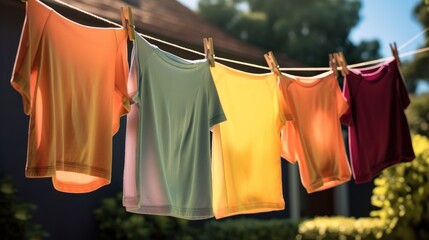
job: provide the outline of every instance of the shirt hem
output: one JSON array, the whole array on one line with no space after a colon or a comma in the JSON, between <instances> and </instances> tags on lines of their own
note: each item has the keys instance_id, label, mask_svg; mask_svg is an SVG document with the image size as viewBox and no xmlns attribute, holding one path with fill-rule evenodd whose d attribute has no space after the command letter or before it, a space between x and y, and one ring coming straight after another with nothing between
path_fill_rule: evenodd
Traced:
<instances>
[{"instance_id":1,"label":"shirt hem","mask_svg":"<svg viewBox=\"0 0 429 240\"><path fill-rule=\"evenodd\" d=\"M307 193L311 193L320 191L335 187L340 185L346 182L350 181L351 177L351 174L347 176L337 177L328 177L318 180L315 182L307 186L304 186L307 191Z\"/></svg>"},{"instance_id":2,"label":"shirt hem","mask_svg":"<svg viewBox=\"0 0 429 240\"><path fill-rule=\"evenodd\" d=\"M66 163L58 162L56 167L48 167L26 168L26 178L43 178L52 177L53 185L55 189L62 192L73 193L85 193L94 191L103 186L110 184L110 173L104 170L86 166L74 163ZM56 171L62 171L83 174L98 178L89 183L81 184L77 184L68 182L64 182L56 178ZM58 165L63 165L59 167Z\"/></svg>"},{"instance_id":3,"label":"shirt hem","mask_svg":"<svg viewBox=\"0 0 429 240\"><path fill-rule=\"evenodd\" d=\"M362 184L371 182L375 176L379 174L385 169L396 164L410 162L415 159L415 154L411 154L407 156L402 156L401 158L397 159L394 161L390 161L379 164L375 167L373 168L369 171L370 173L364 176L356 177L355 175L355 183L358 184Z\"/></svg>"},{"instance_id":4,"label":"shirt hem","mask_svg":"<svg viewBox=\"0 0 429 240\"><path fill-rule=\"evenodd\" d=\"M122 203L124 207L131 208L137 208L138 206L138 198L136 197L123 197Z\"/></svg>"},{"instance_id":5,"label":"shirt hem","mask_svg":"<svg viewBox=\"0 0 429 240\"><path fill-rule=\"evenodd\" d=\"M285 208L285 204L283 203L256 203L252 204L249 204L237 206L231 206L224 208L216 210L214 210L214 214L216 219L218 219L236 215L243 214L249 214L266 212L284 210Z\"/></svg>"},{"instance_id":6,"label":"shirt hem","mask_svg":"<svg viewBox=\"0 0 429 240\"><path fill-rule=\"evenodd\" d=\"M58 181L55 177L52 177L52 180L54 188L59 191L69 193L86 193L94 191L106 185L110 184L110 180L99 178L94 181L90 183L84 184L75 184Z\"/></svg>"},{"instance_id":7,"label":"shirt hem","mask_svg":"<svg viewBox=\"0 0 429 240\"><path fill-rule=\"evenodd\" d=\"M200 208L196 209L190 208L183 208L171 206L161 206L157 207L153 206L141 206L136 208L130 207L126 207L126 211L139 214L148 214L155 215L168 216L185 219L190 220L199 220L211 218L213 217L213 212L212 208Z\"/></svg>"}]
</instances>

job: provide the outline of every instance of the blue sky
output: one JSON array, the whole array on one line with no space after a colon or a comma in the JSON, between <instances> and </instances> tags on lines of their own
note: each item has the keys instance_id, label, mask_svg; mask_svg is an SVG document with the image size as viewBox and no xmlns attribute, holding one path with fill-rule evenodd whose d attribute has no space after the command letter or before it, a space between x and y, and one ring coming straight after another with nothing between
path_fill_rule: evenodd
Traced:
<instances>
[{"instance_id":1,"label":"blue sky","mask_svg":"<svg viewBox=\"0 0 429 240\"><path fill-rule=\"evenodd\" d=\"M363 39L379 39L382 47L381 52L384 57L392 55L389 47L389 43L395 41L399 47L424 29L413 16L412 12L414 8L420 0L362 0L363 7L360 13L361 17L361 20L359 24L353 31L351 35L352 41L357 42ZM401 52L406 52L417 49L423 44L423 38L421 37L400 51Z\"/></svg>"},{"instance_id":2,"label":"blue sky","mask_svg":"<svg viewBox=\"0 0 429 240\"><path fill-rule=\"evenodd\" d=\"M381 50L380 52L383 57L387 57L392 55L389 45L389 43L396 42L398 47L400 47L423 30L423 28L413 16L413 8L422 0L362 0L363 7L360 12L361 20L357 26L351 31L351 40L356 43L362 40L379 39L381 46ZM399 51L399 53L405 53L419 48L424 42L424 37L420 37ZM192 9L197 9L198 0L177 0ZM429 84L421 82L416 92L429 92ZM412 56L400 59L407 60L414 57Z\"/></svg>"},{"instance_id":3,"label":"blue sky","mask_svg":"<svg viewBox=\"0 0 429 240\"><path fill-rule=\"evenodd\" d=\"M382 47L381 51L382 57L391 56L391 52L389 47L389 43L396 41L398 47L422 31L422 27L419 25L418 21L413 18L412 13L413 7L421 0L362 0L363 6L360 13L361 17L361 21L352 32L351 37L352 41L358 42L364 39L379 39ZM418 48L423 42L423 38L419 38L400 52L407 52ZM177 0L192 9L196 9L198 0Z\"/></svg>"}]
</instances>

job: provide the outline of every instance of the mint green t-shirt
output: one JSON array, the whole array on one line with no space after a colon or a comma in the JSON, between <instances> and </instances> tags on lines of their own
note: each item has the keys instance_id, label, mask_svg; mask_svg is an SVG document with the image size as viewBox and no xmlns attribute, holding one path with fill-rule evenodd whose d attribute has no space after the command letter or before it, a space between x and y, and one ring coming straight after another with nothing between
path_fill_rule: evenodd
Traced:
<instances>
[{"instance_id":1,"label":"mint green t-shirt","mask_svg":"<svg viewBox=\"0 0 429 240\"><path fill-rule=\"evenodd\" d=\"M124 196L123 203L129 212L148 214L165 215L188 219L205 219L213 216L212 203L210 145L210 128L216 124L226 120L210 71L210 66L207 60L189 61L161 50L136 34L133 52L130 77L136 79L135 84L129 85L129 90L133 95L134 104L127 120L126 155L124 174Z\"/></svg>"}]
</instances>

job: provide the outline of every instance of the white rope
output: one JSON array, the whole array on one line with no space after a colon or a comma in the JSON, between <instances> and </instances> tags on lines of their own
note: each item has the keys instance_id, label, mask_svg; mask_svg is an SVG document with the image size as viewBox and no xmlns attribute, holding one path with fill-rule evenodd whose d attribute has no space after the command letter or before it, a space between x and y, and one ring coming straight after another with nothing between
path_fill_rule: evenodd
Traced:
<instances>
[{"instance_id":1,"label":"white rope","mask_svg":"<svg viewBox=\"0 0 429 240\"><path fill-rule=\"evenodd\" d=\"M172 43L159 39L156 38L145 34L139 33L138 34L145 38L157 41L158 42L168 45L173 47L187 51L198 55L205 56L205 54L192 49L187 48L176 44Z\"/></svg>"},{"instance_id":2,"label":"white rope","mask_svg":"<svg viewBox=\"0 0 429 240\"><path fill-rule=\"evenodd\" d=\"M266 70L270 70L271 69L267 66L264 66L250 63L244 62L239 61L225 58L215 56L214 58L218 60L219 60L232 63L248 66L252 67Z\"/></svg>"},{"instance_id":3,"label":"white rope","mask_svg":"<svg viewBox=\"0 0 429 240\"><path fill-rule=\"evenodd\" d=\"M368 61L360 63L349 65L347 66L350 68L355 68L371 65L383 62L388 60L394 57L387 57L385 58L384 58L373 60Z\"/></svg>"},{"instance_id":4,"label":"white rope","mask_svg":"<svg viewBox=\"0 0 429 240\"><path fill-rule=\"evenodd\" d=\"M425 47L427 48L423 48L408 52L398 55L401 57L404 57L412 55L414 55L425 52L429 51L429 47Z\"/></svg>"},{"instance_id":5,"label":"white rope","mask_svg":"<svg viewBox=\"0 0 429 240\"><path fill-rule=\"evenodd\" d=\"M93 17L100 20L108 23L118 27L123 27L123 26L107 19L96 15L92 13L86 11L77 7L71 5L60 0L54 0L54 1L59 3L63 5L78 11Z\"/></svg>"},{"instance_id":6,"label":"white rope","mask_svg":"<svg viewBox=\"0 0 429 240\"><path fill-rule=\"evenodd\" d=\"M205 54L195 50L191 49L166 41L144 34L136 32L140 35L145 38L153 40L176 48L196 54L201 56L205 56ZM60 0L53 0L56 2L73 9L115 26L121 27L123 26L107 19L96 15L79 8L66 3ZM265 70L270 70L269 66L264 66L225 58L214 56L215 59L227 62L248 66ZM328 71L332 69L328 67L306 67L304 68L280 68L281 71ZM393 57L384 58L348 65L349 68L354 68L366 66L375 64L383 62L388 60ZM429 47L423 48L401 54L400 53L400 57L403 57L417 54L429 51ZM402 49L408 45L413 41L429 30L427 27L426 29L409 40L398 48L398 50ZM338 69L342 69L339 66Z\"/></svg>"},{"instance_id":7,"label":"white rope","mask_svg":"<svg viewBox=\"0 0 429 240\"><path fill-rule=\"evenodd\" d=\"M428 31L429 31L429 28L427 28L425 29L421 32L416 35L406 42L399 47L398 50L400 50L406 47L407 46L422 35Z\"/></svg>"}]
</instances>

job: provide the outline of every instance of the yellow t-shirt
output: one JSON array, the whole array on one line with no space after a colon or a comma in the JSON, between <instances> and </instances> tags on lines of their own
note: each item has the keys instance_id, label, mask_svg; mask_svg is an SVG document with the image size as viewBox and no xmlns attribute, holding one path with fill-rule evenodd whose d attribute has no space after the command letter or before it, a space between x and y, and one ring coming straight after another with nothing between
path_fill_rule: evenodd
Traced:
<instances>
[{"instance_id":1,"label":"yellow t-shirt","mask_svg":"<svg viewBox=\"0 0 429 240\"><path fill-rule=\"evenodd\" d=\"M27 11L13 73L11 84L22 96L25 114L30 115L26 177L52 177L54 186L59 191L74 193L90 192L111 182L112 137L119 128L119 117L129 112L129 105L126 82L128 73L127 52L127 35L125 30L120 28L99 28L86 26L70 21L39 1L29 0L27 4Z\"/></svg>"},{"instance_id":2,"label":"yellow t-shirt","mask_svg":"<svg viewBox=\"0 0 429 240\"><path fill-rule=\"evenodd\" d=\"M297 161L299 165L301 180L308 193L324 190L333 187L350 180L351 176L351 171L347 158L343 141L339 118L347 110L348 106L340 90L336 79L332 73L328 72L315 77L298 77L286 74L281 75L281 89L290 113L287 118L289 121L285 125L282 131L282 156L290 162L294 163Z\"/></svg>"},{"instance_id":3,"label":"yellow t-shirt","mask_svg":"<svg viewBox=\"0 0 429 240\"><path fill-rule=\"evenodd\" d=\"M281 160L280 155L281 149L280 132L285 121L284 112L284 100L281 96L276 75L272 74L251 74L232 69L216 62L216 67L210 68L227 120L213 127L212 151L213 212L217 219L234 215L256 213L284 209L284 201L282 191Z\"/></svg>"}]
</instances>

